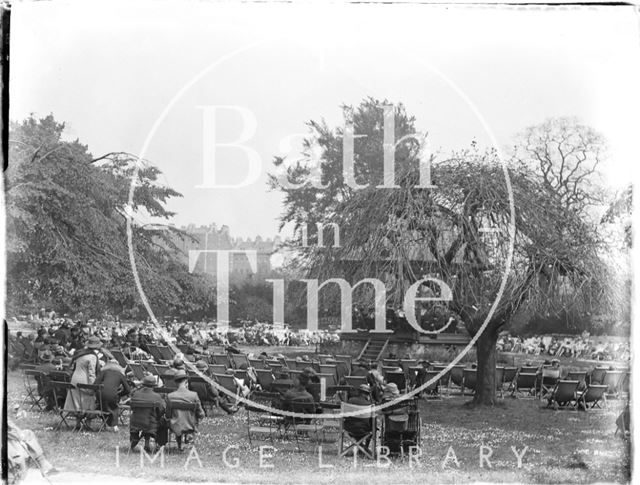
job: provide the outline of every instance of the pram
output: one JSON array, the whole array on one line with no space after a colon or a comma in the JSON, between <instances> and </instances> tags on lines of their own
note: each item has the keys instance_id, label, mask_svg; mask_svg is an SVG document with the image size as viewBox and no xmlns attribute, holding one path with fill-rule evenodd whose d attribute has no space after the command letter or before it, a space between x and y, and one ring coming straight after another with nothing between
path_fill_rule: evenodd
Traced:
<instances>
[{"instance_id":1,"label":"pram","mask_svg":"<svg viewBox=\"0 0 640 485\"><path fill-rule=\"evenodd\" d=\"M418 398L413 398L399 401L388 407L383 410L383 415L380 444L381 447L388 447L390 455L405 454L411 453L411 447L419 447L421 443L421 419L418 407Z\"/></svg>"}]
</instances>

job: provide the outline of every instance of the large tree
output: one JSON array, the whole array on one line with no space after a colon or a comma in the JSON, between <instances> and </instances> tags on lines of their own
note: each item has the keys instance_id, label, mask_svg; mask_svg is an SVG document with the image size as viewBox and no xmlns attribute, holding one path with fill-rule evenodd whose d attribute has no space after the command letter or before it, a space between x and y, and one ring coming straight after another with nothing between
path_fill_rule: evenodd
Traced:
<instances>
[{"instance_id":1,"label":"large tree","mask_svg":"<svg viewBox=\"0 0 640 485\"><path fill-rule=\"evenodd\" d=\"M129 214L166 220L173 214L164 207L169 198L180 196L176 191L157 182L160 170L145 161L139 168L132 205L128 205L128 193L137 160L134 156L118 152L95 157L78 140L68 141L63 138L64 125L50 115L42 119L31 118L11 124L9 167L5 174L7 225L7 294L9 306L16 312L43 306L65 312L81 311L97 316L105 312L135 316L141 307L133 279L126 241L126 221ZM133 224L135 254L142 282L152 302L163 312L180 311L202 283L200 276L188 274L186 266L177 264L168 231L173 231L172 226Z\"/></svg>"},{"instance_id":2,"label":"large tree","mask_svg":"<svg viewBox=\"0 0 640 485\"><path fill-rule=\"evenodd\" d=\"M491 404L495 402L496 341L499 333L517 311L527 306L536 310L587 305L607 295L601 286L608 267L599 258L600 241L592 226L576 211L572 210L539 174L524 164L510 164L509 177L515 207L513 227L507 179L496 153L491 150L483 151L473 144L443 160L433 161L432 182L437 188L420 188L420 158L425 159L418 138L406 136L416 133L415 122L400 104L394 107L395 141L402 140L395 148L395 188L379 188L383 181L384 106L390 103L368 99L355 108L344 107L356 134L354 164L355 181L369 187L355 189L346 184L343 171L343 128L330 129L325 123L309 122L311 131L302 158L286 168L289 182L306 184L292 189L283 177L283 159L274 160L280 174L271 178L272 186L285 192L285 208L282 221L300 227L306 224L336 223L340 229L340 247L331 249L314 246L302 247L300 236L294 241L311 277L322 279L343 277L353 284L361 279L376 277L386 281L388 305L399 311L408 287L425 276L435 277L446 283L452 290L451 300L446 302L451 310L460 316L471 335L475 335L487 319L488 325L477 341L479 387L474 398L477 403ZM355 293L355 299L372 305L371 292L362 284ZM424 294L439 296L437 286L424 284ZM319 166L325 188L316 187ZM513 244L512 266L505 266ZM498 291L504 279L503 295L498 299ZM489 311L497 299L495 311Z\"/></svg>"}]
</instances>

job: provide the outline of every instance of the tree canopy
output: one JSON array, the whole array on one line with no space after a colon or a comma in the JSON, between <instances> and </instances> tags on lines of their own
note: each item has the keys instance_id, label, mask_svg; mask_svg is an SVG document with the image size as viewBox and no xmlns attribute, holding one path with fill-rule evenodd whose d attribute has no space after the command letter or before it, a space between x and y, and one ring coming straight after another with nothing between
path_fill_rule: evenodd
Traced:
<instances>
[{"instance_id":1,"label":"tree canopy","mask_svg":"<svg viewBox=\"0 0 640 485\"><path fill-rule=\"evenodd\" d=\"M128 207L128 193L137 158L125 153L115 152L96 158L78 140L66 141L63 136L64 126L50 115L41 119L29 118L21 122L12 122L10 128L10 163L5 175L7 223L8 304L17 311L42 306L65 312L79 311L98 316L105 312L136 315L141 305L133 281L126 242L126 225L127 211L132 214L143 214L166 220L173 214L165 209L166 201L181 194L157 182L160 171L149 163L143 163L139 170L132 206ZM201 276L188 274L186 268L176 262L168 232L175 230L168 226L133 224L134 248L141 279L151 301L163 311L186 311L190 305L204 304L201 289L205 282Z\"/></svg>"},{"instance_id":2,"label":"tree canopy","mask_svg":"<svg viewBox=\"0 0 640 485\"><path fill-rule=\"evenodd\" d=\"M354 144L354 170L356 182L370 185L356 190L345 183L343 171L343 128L330 129L324 122L309 122L310 133L301 159L286 169L288 180L283 177L283 160L276 157L275 164L280 173L271 177L271 186L285 193L285 209L281 221L297 226L336 223L340 231L340 247L303 246L300 234L293 241L310 277L322 279L344 277L353 284L364 278L380 278L386 283L388 305L398 310L408 286L427 276L443 280L452 290L451 300L445 304L461 317L471 335L475 334L487 317L506 274L505 291L482 339L487 338L485 351L478 351L479 369L488 362L479 362L493 352L498 333L519 309L529 307L536 311L550 311L577 307L602 311L610 301L611 293L607 287L608 266L601 256L603 244L594 226L574 205L585 200L583 183L570 176L551 178L545 165L541 174L534 165L508 160L508 184L503 167L494 149L482 150L474 143L442 160L431 159L432 188L420 188L420 143L410 135L416 132L415 121L400 104L394 107L395 129L395 151L395 188L380 188L384 155L384 111L389 102L367 99L356 107L344 107L357 135ZM361 284L354 296L372 305L371 293ZM509 200L509 184L515 206L513 227ZM423 294L437 296L438 289L424 285ZM512 267L505 267L513 242ZM581 166L583 156L579 152L573 168ZM326 188L317 188L318 172ZM305 184L292 189L289 182L301 183Z\"/></svg>"}]
</instances>

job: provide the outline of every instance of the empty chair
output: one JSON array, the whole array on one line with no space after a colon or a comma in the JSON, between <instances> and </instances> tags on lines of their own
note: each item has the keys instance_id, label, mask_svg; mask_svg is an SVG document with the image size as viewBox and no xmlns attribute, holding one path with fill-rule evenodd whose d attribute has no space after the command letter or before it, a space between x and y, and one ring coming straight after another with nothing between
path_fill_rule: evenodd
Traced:
<instances>
[{"instance_id":1,"label":"empty chair","mask_svg":"<svg viewBox=\"0 0 640 485\"><path fill-rule=\"evenodd\" d=\"M563 378L566 380L577 380L581 383L585 383L586 381L586 371L569 371L565 377Z\"/></svg>"},{"instance_id":2,"label":"empty chair","mask_svg":"<svg viewBox=\"0 0 640 485\"><path fill-rule=\"evenodd\" d=\"M521 366L520 369L520 373L523 373L528 374L532 373L536 374L537 373L539 368L535 366Z\"/></svg>"},{"instance_id":3,"label":"empty chair","mask_svg":"<svg viewBox=\"0 0 640 485\"><path fill-rule=\"evenodd\" d=\"M224 367L226 368L230 368L231 366L229 359L227 354L213 354L211 357L215 364L222 365L226 366Z\"/></svg>"},{"instance_id":4,"label":"empty chair","mask_svg":"<svg viewBox=\"0 0 640 485\"><path fill-rule=\"evenodd\" d=\"M264 361L260 359L249 359L249 365L254 369L264 369L267 367Z\"/></svg>"},{"instance_id":5,"label":"empty chair","mask_svg":"<svg viewBox=\"0 0 640 485\"><path fill-rule=\"evenodd\" d=\"M351 388L356 389L361 385L366 383L366 377L362 376L345 376L345 381Z\"/></svg>"},{"instance_id":6,"label":"empty chair","mask_svg":"<svg viewBox=\"0 0 640 485\"><path fill-rule=\"evenodd\" d=\"M546 397L548 401L547 407L554 406L556 410L560 407L567 407L575 409L577 403L576 401L579 382L578 380L558 380L552 389L548 392Z\"/></svg>"},{"instance_id":7,"label":"empty chair","mask_svg":"<svg viewBox=\"0 0 640 485\"><path fill-rule=\"evenodd\" d=\"M263 391L270 391L274 382L275 382L275 378L271 370L265 369L254 369L258 383Z\"/></svg>"},{"instance_id":8,"label":"empty chair","mask_svg":"<svg viewBox=\"0 0 640 485\"><path fill-rule=\"evenodd\" d=\"M537 380L537 373L527 373L519 372L516 377L514 382L512 396L515 397L535 397L535 393ZM523 394L523 391L527 391L527 392Z\"/></svg>"},{"instance_id":9,"label":"empty chair","mask_svg":"<svg viewBox=\"0 0 640 485\"><path fill-rule=\"evenodd\" d=\"M226 366L222 364L211 364L209 367L210 372L218 374L224 374L226 370Z\"/></svg>"},{"instance_id":10,"label":"empty chair","mask_svg":"<svg viewBox=\"0 0 640 485\"><path fill-rule=\"evenodd\" d=\"M619 393L620 384L624 375L623 371L618 371L608 370L605 374L601 384L607 386L607 391L608 397L617 397Z\"/></svg>"},{"instance_id":11,"label":"empty chair","mask_svg":"<svg viewBox=\"0 0 640 485\"><path fill-rule=\"evenodd\" d=\"M600 403L602 400L606 405L606 398L605 394L608 388L608 385L596 384L589 384L586 390L577 394L577 404L579 409L587 410L596 407L601 408Z\"/></svg>"},{"instance_id":12,"label":"empty chair","mask_svg":"<svg viewBox=\"0 0 640 485\"><path fill-rule=\"evenodd\" d=\"M326 374L333 374L336 378L337 381L337 367L336 365L328 364L322 364L322 363L319 365L321 373Z\"/></svg>"},{"instance_id":13,"label":"empty chair","mask_svg":"<svg viewBox=\"0 0 640 485\"><path fill-rule=\"evenodd\" d=\"M249 367L249 362L248 357L244 354L230 354L232 360L235 368L238 369L245 369Z\"/></svg>"}]
</instances>

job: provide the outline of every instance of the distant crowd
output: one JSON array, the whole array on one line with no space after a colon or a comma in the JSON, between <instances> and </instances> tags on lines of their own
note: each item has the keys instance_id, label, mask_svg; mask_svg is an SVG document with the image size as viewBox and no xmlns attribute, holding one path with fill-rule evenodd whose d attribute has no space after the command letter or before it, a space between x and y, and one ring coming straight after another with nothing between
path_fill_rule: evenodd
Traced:
<instances>
[{"instance_id":1,"label":"distant crowd","mask_svg":"<svg viewBox=\"0 0 640 485\"><path fill-rule=\"evenodd\" d=\"M626 361L630 359L630 341L616 341L601 337L595 337L583 332L583 335L562 337L552 336L537 336L526 338L506 335L499 338L497 347L499 351L530 354L531 355L548 355L557 357L561 356L594 360L611 360Z\"/></svg>"}]
</instances>

